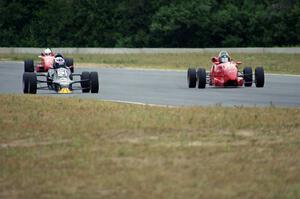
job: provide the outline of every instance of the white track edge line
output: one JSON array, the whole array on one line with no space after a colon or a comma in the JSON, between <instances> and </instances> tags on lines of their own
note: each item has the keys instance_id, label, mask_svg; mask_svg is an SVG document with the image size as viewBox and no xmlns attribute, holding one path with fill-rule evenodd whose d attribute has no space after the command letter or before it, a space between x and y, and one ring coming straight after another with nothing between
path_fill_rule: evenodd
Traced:
<instances>
[{"instance_id":1,"label":"white track edge line","mask_svg":"<svg viewBox=\"0 0 300 199\"><path fill-rule=\"evenodd\" d=\"M101 101L112 102L121 103L128 104L137 105L146 106L155 107L170 108L177 108L180 106L164 105L154 104L148 103L136 102L132 101L116 100L108 100L104 99Z\"/></svg>"}]
</instances>

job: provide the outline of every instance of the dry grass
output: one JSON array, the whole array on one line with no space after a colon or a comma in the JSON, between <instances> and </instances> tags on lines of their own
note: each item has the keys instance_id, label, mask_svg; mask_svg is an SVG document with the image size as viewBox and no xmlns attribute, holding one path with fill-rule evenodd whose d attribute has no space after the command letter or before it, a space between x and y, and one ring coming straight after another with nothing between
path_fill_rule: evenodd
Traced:
<instances>
[{"instance_id":1,"label":"dry grass","mask_svg":"<svg viewBox=\"0 0 300 199\"><path fill-rule=\"evenodd\" d=\"M288 198L295 199L300 197L300 109L278 108L273 107L261 108L231 108L219 107L181 108L165 108L130 105L72 98L72 99L23 95L0 95L0 198Z\"/></svg>"},{"instance_id":2,"label":"dry grass","mask_svg":"<svg viewBox=\"0 0 300 199\"><path fill-rule=\"evenodd\" d=\"M180 69L187 69L188 66L202 66L208 69L211 65L210 58L216 55L207 53L203 54L193 53L181 54L123 54L109 55L111 54L103 55L65 55L70 57L74 57L76 63L84 63L84 65L90 65L102 67L104 66L123 67L132 67L155 68ZM259 66L263 66L267 72L277 73L281 73L300 74L300 68L299 55L295 54L232 54L232 56L235 60L239 60L243 62L243 65L240 67L249 66L255 67ZM0 60L12 60L37 59L37 55L8 55L0 54Z\"/></svg>"}]
</instances>

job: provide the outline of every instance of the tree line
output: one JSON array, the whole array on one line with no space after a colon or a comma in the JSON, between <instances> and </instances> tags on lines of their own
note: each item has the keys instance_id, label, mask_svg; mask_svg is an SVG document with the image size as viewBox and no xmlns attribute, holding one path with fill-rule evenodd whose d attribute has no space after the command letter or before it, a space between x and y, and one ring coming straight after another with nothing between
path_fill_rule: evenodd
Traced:
<instances>
[{"instance_id":1,"label":"tree line","mask_svg":"<svg viewBox=\"0 0 300 199\"><path fill-rule=\"evenodd\" d=\"M0 46L43 47L47 46L56 47L247 47L300 46L300 0L170 0L49 0L0 0Z\"/></svg>"}]
</instances>

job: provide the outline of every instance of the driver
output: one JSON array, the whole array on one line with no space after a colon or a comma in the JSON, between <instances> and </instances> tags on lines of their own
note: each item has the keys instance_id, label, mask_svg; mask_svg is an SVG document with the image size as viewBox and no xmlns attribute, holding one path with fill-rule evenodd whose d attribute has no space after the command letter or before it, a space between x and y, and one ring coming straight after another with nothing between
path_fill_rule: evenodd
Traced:
<instances>
[{"instance_id":1,"label":"driver","mask_svg":"<svg viewBox=\"0 0 300 199\"><path fill-rule=\"evenodd\" d=\"M231 59L227 51L221 51L218 56L219 62L221 63L225 63L230 61Z\"/></svg>"},{"instance_id":2,"label":"driver","mask_svg":"<svg viewBox=\"0 0 300 199\"><path fill-rule=\"evenodd\" d=\"M41 54L43 56L54 56L54 54L50 48L46 48Z\"/></svg>"},{"instance_id":3,"label":"driver","mask_svg":"<svg viewBox=\"0 0 300 199\"><path fill-rule=\"evenodd\" d=\"M55 69L64 67L65 69L66 65L65 61L62 56L57 56L56 54L53 64L53 68Z\"/></svg>"},{"instance_id":4,"label":"driver","mask_svg":"<svg viewBox=\"0 0 300 199\"><path fill-rule=\"evenodd\" d=\"M62 56L61 54L57 54L54 59L53 64L53 68L48 70L48 73L47 78L50 80L52 80L55 72L54 73L55 69L62 68L67 68L66 65L65 61Z\"/></svg>"}]
</instances>

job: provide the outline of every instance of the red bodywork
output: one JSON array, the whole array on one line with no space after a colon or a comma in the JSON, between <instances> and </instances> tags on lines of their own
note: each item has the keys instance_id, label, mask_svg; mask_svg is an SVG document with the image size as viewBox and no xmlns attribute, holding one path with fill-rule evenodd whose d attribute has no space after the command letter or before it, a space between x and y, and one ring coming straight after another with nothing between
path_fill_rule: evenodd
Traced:
<instances>
[{"instance_id":1,"label":"red bodywork","mask_svg":"<svg viewBox=\"0 0 300 199\"><path fill-rule=\"evenodd\" d=\"M41 63L38 63L36 66L36 71L39 72L46 72L51 68L53 67L54 55L44 56L46 55L43 55L39 56L41 59Z\"/></svg>"},{"instance_id":2,"label":"red bodywork","mask_svg":"<svg viewBox=\"0 0 300 199\"><path fill-rule=\"evenodd\" d=\"M231 61L224 63L220 63L218 58L213 56L212 61L212 65L210 73L210 77L209 81L210 85L219 86L217 87L232 86L243 86L244 80L242 79L244 78L239 76L238 65L242 63L241 62L237 62Z\"/></svg>"}]
</instances>

